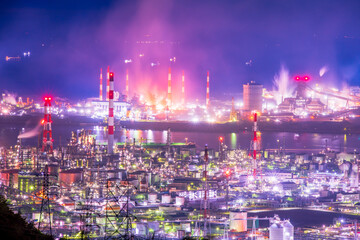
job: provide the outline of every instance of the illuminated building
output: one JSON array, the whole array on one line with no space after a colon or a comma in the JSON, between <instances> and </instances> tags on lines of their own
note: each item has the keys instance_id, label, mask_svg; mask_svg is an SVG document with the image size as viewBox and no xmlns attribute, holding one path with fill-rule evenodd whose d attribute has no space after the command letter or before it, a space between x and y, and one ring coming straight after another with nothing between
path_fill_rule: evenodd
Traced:
<instances>
[{"instance_id":1,"label":"illuminated building","mask_svg":"<svg viewBox=\"0 0 360 240\"><path fill-rule=\"evenodd\" d=\"M22 173L18 175L18 187L19 191L28 193L40 190L41 189L42 189L43 176L38 173Z\"/></svg>"},{"instance_id":2,"label":"illuminated building","mask_svg":"<svg viewBox=\"0 0 360 240\"><path fill-rule=\"evenodd\" d=\"M302 112L315 113L320 113L325 109L325 105L317 98L305 98L307 99L299 98L285 98L283 102L279 104L278 109L281 112L292 112L296 114L297 115L301 115Z\"/></svg>"},{"instance_id":3,"label":"illuminated building","mask_svg":"<svg viewBox=\"0 0 360 240\"><path fill-rule=\"evenodd\" d=\"M125 117L126 117L127 111L130 107L130 104L126 102L124 102L114 101L114 117L120 118ZM102 101L94 100L93 102L92 100L92 105L95 111L100 112L104 112L104 115L108 115L107 114L109 110L109 102L107 101Z\"/></svg>"},{"instance_id":4,"label":"illuminated building","mask_svg":"<svg viewBox=\"0 0 360 240\"><path fill-rule=\"evenodd\" d=\"M252 82L244 85L243 86L243 104L244 102L243 110L244 112L248 112L255 111L262 112L262 101L263 85L259 84L257 84L253 81L250 81Z\"/></svg>"}]
</instances>

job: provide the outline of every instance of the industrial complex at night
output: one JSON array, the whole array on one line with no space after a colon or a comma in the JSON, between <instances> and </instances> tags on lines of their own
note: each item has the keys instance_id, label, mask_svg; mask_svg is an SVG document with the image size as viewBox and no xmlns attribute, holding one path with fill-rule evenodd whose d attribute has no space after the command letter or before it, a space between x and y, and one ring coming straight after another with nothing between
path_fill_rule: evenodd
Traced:
<instances>
[{"instance_id":1,"label":"industrial complex at night","mask_svg":"<svg viewBox=\"0 0 360 240\"><path fill-rule=\"evenodd\" d=\"M0 68L0 235L7 239L172 239L245 240L359 239L360 203L359 173L360 107L360 41L358 1L294 1L246 1L236 2L157 0L115 1L107 0L102 2L56 3L9 3L0 13Z\"/></svg>"}]
</instances>

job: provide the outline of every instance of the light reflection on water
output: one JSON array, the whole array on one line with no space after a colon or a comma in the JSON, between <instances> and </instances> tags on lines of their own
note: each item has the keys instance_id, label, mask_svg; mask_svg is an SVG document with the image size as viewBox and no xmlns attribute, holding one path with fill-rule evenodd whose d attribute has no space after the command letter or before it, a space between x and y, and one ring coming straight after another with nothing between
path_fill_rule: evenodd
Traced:
<instances>
[{"instance_id":1,"label":"light reflection on water","mask_svg":"<svg viewBox=\"0 0 360 240\"><path fill-rule=\"evenodd\" d=\"M325 149L326 146L335 151L343 150L352 151L357 148L359 149L360 135L326 134L322 134L304 133L300 134L290 133L283 133L263 132L257 137L260 141L261 149L277 149L279 148L303 150L308 149ZM249 149L253 134L252 132L243 132L232 133L196 132L171 132L171 142L185 142L187 137L188 142L194 142L200 148L204 147L206 143L211 148L217 149L219 146L219 138L221 135L224 139L224 143L228 148L233 149L239 147L243 149ZM167 131L139 130L121 129L115 129L115 140L122 142L133 142L134 137L138 143L140 140L150 142L166 143L167 139ZM0 129L0 146L8 146L16 144L16 139L21 129L17 127L10 127ZM54 146L58 146L60 138L62 143L68 142L71 136L71 131L76 131L78 128L70 127L53 127ZM97 141L106 141L107 135L107 130L103 127L96 126L86 128L97 136ZM25 145L37 145L38 139L37 137L23 140L21 142Z\"/></svg>"}]
</instances>

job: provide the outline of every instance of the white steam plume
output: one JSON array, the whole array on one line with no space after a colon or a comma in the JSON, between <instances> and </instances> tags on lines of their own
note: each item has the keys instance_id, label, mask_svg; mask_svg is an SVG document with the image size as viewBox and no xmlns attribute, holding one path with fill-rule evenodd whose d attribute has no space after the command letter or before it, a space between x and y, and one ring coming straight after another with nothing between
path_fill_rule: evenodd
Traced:
<instances>
[{"instance_id":1,"label":"white steam plume","mask_svg":"<svg viewBox=\"0 0 360 240\"><path fill-rule=\"evenodd\" d=\"M320 70L319 73L320 77L321 77L329 70L327 66L323 66Z\"/></svg>"},{"instance_id":2,"label":"white steam plume","mask_svg":"<svg viewBox=\"0 0 360 240\"><path fill-rule=\"evenodd\" d=\"M30 138L37 136L40 132L41 126L40 122L35 128L23 133L18 136L19 139Z\"/></svg>"},{"instance_id":3,"label":"white steam plume","mask_svg":"<svg viewBox=\"0 0 360 240\"><path fill-rule=\"evenodd\" d=\"M283 64L280 69L279 74L275 75L273 83L275 87L274 94L275 99L278 105L279 104L281 103L282 99L286 98L291 97L294 91L295 87L291 81L290 78L288 68L287 70Z\"/></svg>"}]
</instances>

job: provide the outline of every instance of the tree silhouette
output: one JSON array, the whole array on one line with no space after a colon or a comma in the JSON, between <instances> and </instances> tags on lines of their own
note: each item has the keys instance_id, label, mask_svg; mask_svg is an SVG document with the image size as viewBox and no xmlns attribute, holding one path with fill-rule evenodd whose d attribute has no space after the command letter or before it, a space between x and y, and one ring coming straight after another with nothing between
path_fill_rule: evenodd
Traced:
<instances>
[{"instance_id":1,"label":"tree silhouette","mask_svg":"<svg viewBox=\"0 0 360 240\"><path fill-rule=\"evenodd\" d=\"M43 234L30 223L27 223L25 219L19 214L15 214L9 207L4 197L0 195L0 238L9 240L16 239L28 240L32 239L39 240L53 240L52 236Z\"/></svg>"}]
</instances>

